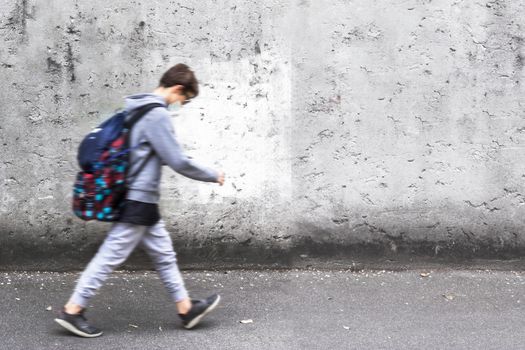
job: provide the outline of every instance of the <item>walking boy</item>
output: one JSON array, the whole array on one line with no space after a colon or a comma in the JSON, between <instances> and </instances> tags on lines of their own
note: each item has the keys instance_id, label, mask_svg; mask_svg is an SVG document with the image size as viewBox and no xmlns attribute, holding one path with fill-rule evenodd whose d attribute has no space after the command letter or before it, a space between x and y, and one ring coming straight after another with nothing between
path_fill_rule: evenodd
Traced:
<instances>
[{"instance_id":1,"label":"walking boy","mask_svg":"<svg viewBox=\"0 0 525 350\"><path fill-rule=\"evenodd\" d=\"M72 295L55 321L68 330L82 337L96 337L102 335L102 331L89 324L84 315L84 311L90 299L102 285L111 272L124 262L137 245L141 245L151 258L160 277L175 303L179 315L185 328L193 328L209 312L216 307L220 299L220 295L214 295L202 300L191 300L185 287L177 263L170 236L159 213L159 186L161 175L161 166L165 164L184 176L201 181L218 183L222 186L224 182L224 173L198 165L185 156L175 138L173 129L166 107L157 107L148 112L133 126L130 137L130 145L133 149L130 156L130 166L127 179L128 190L118 222L114 223L105 240L79 279ZM168 106L184 105L198 95L198 83L193 72L185 64L177 64L164 73L157 88L151 93L133 95L126 98L126 111L131 112L147 104L158 103Z\"/></svg>"}]
</instances>

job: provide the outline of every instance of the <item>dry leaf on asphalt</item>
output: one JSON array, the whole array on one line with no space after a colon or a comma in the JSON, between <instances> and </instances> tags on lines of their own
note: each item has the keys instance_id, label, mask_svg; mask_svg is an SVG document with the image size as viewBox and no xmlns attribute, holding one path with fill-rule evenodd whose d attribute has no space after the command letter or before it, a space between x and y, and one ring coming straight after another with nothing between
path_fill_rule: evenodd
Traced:
<instances>
[{"instance_id":1,"label":"dry leaf on asphalt","mask_svg":"<svg viewBox=\"0 0 525 350\"><path fill-rule=\"evenodd\" d=\"M443 297L447 299L448 300L454 300L455 298L456 297L452 294L443 294Z\"/></svg>"}]
</instances>

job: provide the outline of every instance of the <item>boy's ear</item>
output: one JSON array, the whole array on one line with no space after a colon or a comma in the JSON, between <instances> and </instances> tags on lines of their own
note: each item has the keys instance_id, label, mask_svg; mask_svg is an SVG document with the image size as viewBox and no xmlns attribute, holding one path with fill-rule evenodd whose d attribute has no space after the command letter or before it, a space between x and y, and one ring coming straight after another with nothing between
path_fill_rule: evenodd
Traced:
<instances>
[{"instance_id":1,"label":"boy's ear","mask_svg":"<svg viewBox=\"0 0 525 350\"><path fill-rule=\"evenodd\" d=\"M184 87L181 85L175 85L170 88L171 91L169 92L173 93L182 94L184 90Z\"/></svg>"}]
</instances>

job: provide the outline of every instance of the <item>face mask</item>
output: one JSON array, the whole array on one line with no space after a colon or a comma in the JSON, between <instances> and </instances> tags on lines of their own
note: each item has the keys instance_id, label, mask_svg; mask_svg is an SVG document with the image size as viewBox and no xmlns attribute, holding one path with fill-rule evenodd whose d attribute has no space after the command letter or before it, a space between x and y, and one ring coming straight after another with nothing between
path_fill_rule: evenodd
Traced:
<instances>
[{"instance_id":1,"label":"face mask","mask_svg":"<svg viewBox=\"0 0 525 350\"><path fill-rule=\"evenodd\" d=\"M168 105L168 111L171 112L176 112L180 110L181 106L180 100L176 102Z\"/></svg>"}]
</instances>

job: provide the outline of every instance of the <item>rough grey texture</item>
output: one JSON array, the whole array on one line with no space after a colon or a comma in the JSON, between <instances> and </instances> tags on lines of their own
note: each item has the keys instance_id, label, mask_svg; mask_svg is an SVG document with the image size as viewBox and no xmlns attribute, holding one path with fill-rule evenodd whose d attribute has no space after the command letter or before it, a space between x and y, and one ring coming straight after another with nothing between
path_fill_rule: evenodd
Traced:
<instances>
[{"instance_id":1,"label":"rough grey texture","mask_svg":"<svg viewBox=\"0 0 525 350\"><path fill-rule=\"evenodd\" d=\"M2 348L13 350L87 349L91 350L114 349L249 349L296 350L330 349L359 350L369 349L402 350L438 349L465 350L469 349L506 350L523 349L525 320L523 316L525 300L525 276L523 272L463 271L436 270L423 278L418 271L392 272L388 271L302 270L280 271L189 272L184 276L193 297L201 298L217 291L223 297L220 306L206 317L198 327L190 331L181 329L174 307L158 278L152 272L116 274L94 299L86 315L90 321L104 330L104 336L94 339L83 339L70 335L53 322L56 313L68 297L78 274L60 273L9 272L0 274L0 325L3 331ZM238 321L252 319L252 324L243 324Z\"/></svg>"},{"instance_id":2,"label":"rough grey texture","mask_svg":"<svg viewBox=\"0 0 525 350\"><path fill-rule=\"evenodd\" d=\"M520 1L449 1L445 0L371 1L173 1L50 1L22 0L0 3L0 63L2 112L0 116L0 266L81 266L93 252L108 226L78 221L70 214L71 186L76 171L75 150L82 137L121 104L123 95L152 90L163 71L177 61L193 66L202 84L202 95L173 121L186 149L195 158L225 170L229 179L225 188L192 182L168 171L164 174L162 207L180 255L186 261L279 262L290 264L301 253L316 256L421 256L442 258L511 257L525 253L524 140L524 49L525 4Z\"/></svg>"}]
</instances>

